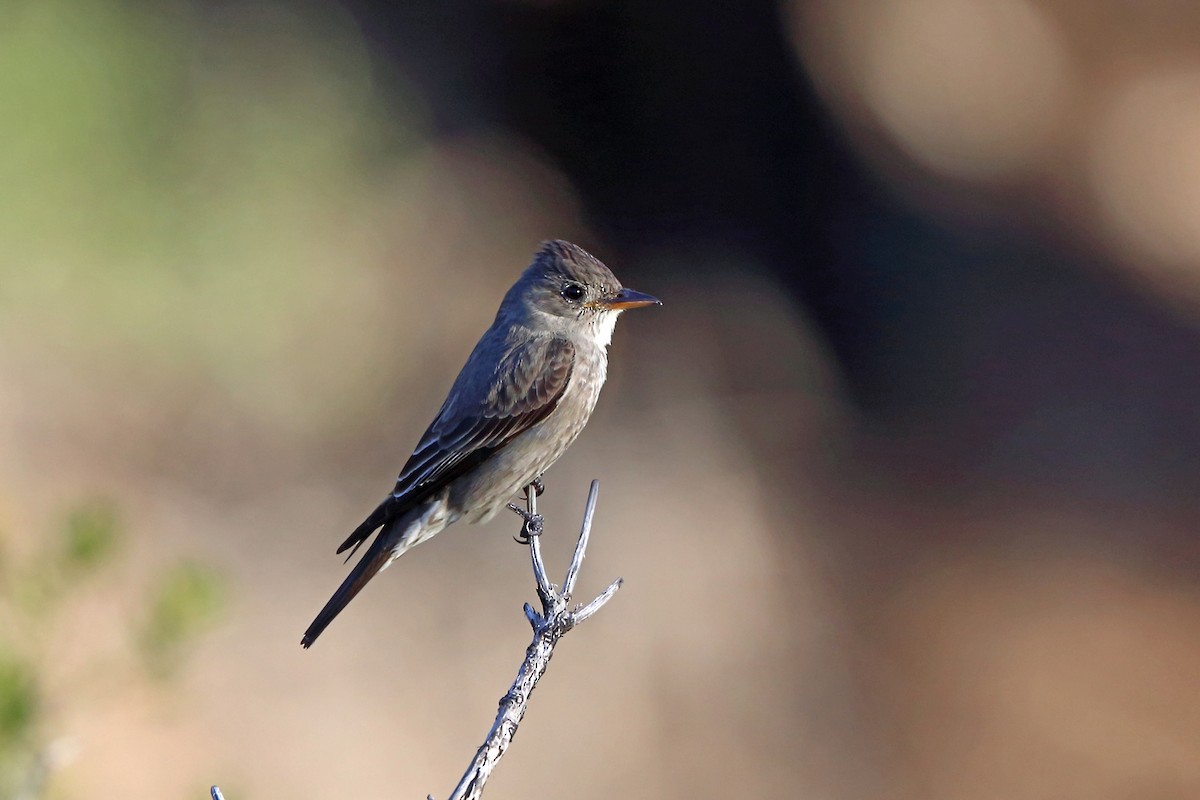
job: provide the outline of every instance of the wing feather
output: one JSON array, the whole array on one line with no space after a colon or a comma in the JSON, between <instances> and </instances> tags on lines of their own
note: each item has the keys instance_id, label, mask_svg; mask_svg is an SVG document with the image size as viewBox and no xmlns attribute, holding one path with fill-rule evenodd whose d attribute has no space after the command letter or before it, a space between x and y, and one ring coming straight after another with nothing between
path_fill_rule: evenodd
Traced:
<instances>
[{"instance_id":1,"label":"wing feather","mask_svg":"<svg viewBox=\"0 0 1200 800\"><path fill-rule=\"evenodd\" d=\"M426 431L401 472L391 496L364 521L339 548L338 552L360 545L382 524L437 491L546 418L557 406L569 383L575 362L575 349L569 340L557 337L533 339L504 355L490 380L475 380L474 357L467 364L438 415Z\"/></svg>"}]
</instances>

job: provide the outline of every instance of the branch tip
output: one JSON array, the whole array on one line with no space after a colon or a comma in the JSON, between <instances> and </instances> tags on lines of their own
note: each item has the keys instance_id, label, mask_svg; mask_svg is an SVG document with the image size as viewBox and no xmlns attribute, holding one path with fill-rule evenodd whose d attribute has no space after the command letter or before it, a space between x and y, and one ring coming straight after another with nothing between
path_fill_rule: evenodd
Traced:
<instances>
[{"instance_id":1,"label":"branch tip","mask_svg":"<svg viewBox=\"0 0 1200 800\"><path fill-rule=\"evenodd\" d=\"M590 536L598 495L599 481L594 479L590 485L579 536L574 554L568 567L567 573L563 583L563 594L569 597L573 592L575 588Z\"/></svg>"}]
</instances>

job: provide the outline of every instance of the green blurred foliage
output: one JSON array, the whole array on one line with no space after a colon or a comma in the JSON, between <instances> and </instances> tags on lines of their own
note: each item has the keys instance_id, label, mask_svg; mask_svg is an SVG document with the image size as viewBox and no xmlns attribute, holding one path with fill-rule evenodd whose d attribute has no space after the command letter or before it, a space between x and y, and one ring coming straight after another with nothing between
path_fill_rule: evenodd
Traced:
<instances>
[{"instance_id":1,"label":"green blurred foliage","mask_svg":"<svg viewBox=\"0 0 1200 800\"><path fill-rule=\"evenodd\" d=\"M31 735L39 704L37 684L32 667L24 660L12 654L4 652L0 654L0 755L25 745Z\"/></svg>"},{"instance_id":2,"label":"green blurred foliage","mask_svg":"<svg viewBox=\"0 0 1200 800\"><path fill-rule=\"evenodd\" d=\"M38 718L41 705L35 670L26 660L10 652L0 652L0 798L17 797L30 781L29 776L37 770Z\"/></svg>"},{"instance_id":3,"label":"green blurred foliage","mask_svg":"<svg viewBox=\"0 0 1200 800\"><path fill-rule=\"evenodd\" d=\"M150 4L55 0L9 0L0 27L0 254L0 335L50 344L59 358L106 363L135 362L165 380L200 376L268 415L290 395L277 384L313 382L303 354L314 346L310 323L351 309L338 307L349 269L362 269L356 221L368 219L381 164L420 147L423 115L381 103L367 50L351 17L335 5L267 3L202 10L186 0L164 0Z\"/></svg>"},{"instance_id":4,"label":"green blurred foliage","mask_svg":"<svg viewBox=\"0 0 1200 800\"><path fill-rule=\"evenodd\" d=\"M151 674L157 677L168 677L177 670L191 642L215 623L224 607L227 593L224 579L212 569L195 563L182 563L171 569L160 582L152 598L149 617L141 631L139 641L141 653Z\"/></svg>"},{"instance_id":5,"label":"green blurred foliage","mask_svg":"<svg viewBox=\"0 0 1200 800\"><path fill-rule=\"evenodd\" d=\"M118 549L121 537L116 505L109 499L93 499L79 504L69 513L54 545L37 554L26 568L9 577L11 602L28 616L37 617L52 611L76 586L77 581L96 571L110 561Z\"/></svg>"},{"instance_id":6,"label":"green blurred foliage","mask_svg":"<svg viewBox=\"0 0 1200 800\"><path fill-rule=\"evenodd\" d=\"M95 569L112 557L119 542L116 505L109 501L97 501L80 506L68 516L64 532L63 566L68 570L78 572Z\"/></svg>"},{"instance_id":7,"label":"green blurred foliage","mask_svg":"<svg viewBox=\"0 0 1200 800\"><path fill-rule=\"evenodd\" d=\"M26 560L6 559L3 563L4 579L0 586L0 611L12 630L0 649L0 798L37 790L45 771L44 755L48 734L38 672L53 658L56 614L90 587L89 579L113 563L123 537L116 503L103 497L80 502L67 515L56 536L49 538L41 548Z\"/></svg>"},{"instance_id":8,"label":"green blurred foliage","mask_svg":"<svg viewBox=\"0 0 1200 800\"><path fill-rule=\"evenodd\" d=\"M44 779L50 742L68 731L54 730L53 719L47 719L47 708L81 702L81 694L94 693L97 686L119 690L97 676L109 674L95 656L74 682L85 688L64 696L43 696L46 690L39 676L52 665L61 642L59 621L69 607L78 610L100 585L94 580L118 566L125 534L116 503L106 497L81 502L67 514L57 536L48 538L40 550L21 560L8 555L0 563L0 621L5 622L6 636L0 643L0 798L39 790ZM186 658L189 644L216 622L226 602L226 583L214 569L186 561L170 567L152 589L127 614L126 623L138 645L136 652L146 666L145 676L160 679L176 674ZM138 673L125 672L122 681Z\"/></svg>"}]
</instances>

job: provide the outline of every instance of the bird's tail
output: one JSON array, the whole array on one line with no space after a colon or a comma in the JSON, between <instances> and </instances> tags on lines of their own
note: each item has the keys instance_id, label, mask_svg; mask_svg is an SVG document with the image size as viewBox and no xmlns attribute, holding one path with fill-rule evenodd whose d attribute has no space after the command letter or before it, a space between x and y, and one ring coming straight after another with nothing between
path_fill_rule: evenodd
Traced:
<instances>
[{"instance_id":1,"label":"bird's tail","mask_svg":"<svg viewBox=\"0 0 1200 800\"><path fill-rule=\"evenodd\" d=\"M317 638L333 620L373 577L381 571L394 556L394 551L403 541L410 519L403 517L386 523L366 553L353 568L350 573L321 610L305 632L301 643L304 648L309 648Z\"/></svg>"}]
</instances>

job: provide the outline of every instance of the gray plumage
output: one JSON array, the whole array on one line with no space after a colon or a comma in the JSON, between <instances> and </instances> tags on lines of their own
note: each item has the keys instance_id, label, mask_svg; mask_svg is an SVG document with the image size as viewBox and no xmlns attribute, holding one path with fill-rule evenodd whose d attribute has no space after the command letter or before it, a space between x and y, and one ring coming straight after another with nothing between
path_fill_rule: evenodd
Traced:
<instances>
[{"instance_id":1,"label":"gray plumage","mask_svg":"<svg viewBox=\"0 0 1200 800\"><path fill-rule=\"evenodd\" d=\"M378 529L378 536L304 634L302 645L307 648L371 578L407 550L461 519L473 523L487 520L556 461L580 433L592 413L607 373L607 349L617 317L622 310L659 303L658 299L622 287L608 267L582 249L565 241L544 242L530 265L508 291L490 328L485 332L459 374L439 412L404 467L391 494L350 535L336 552L355 551Z\"/></svg>"}]
</instances>

